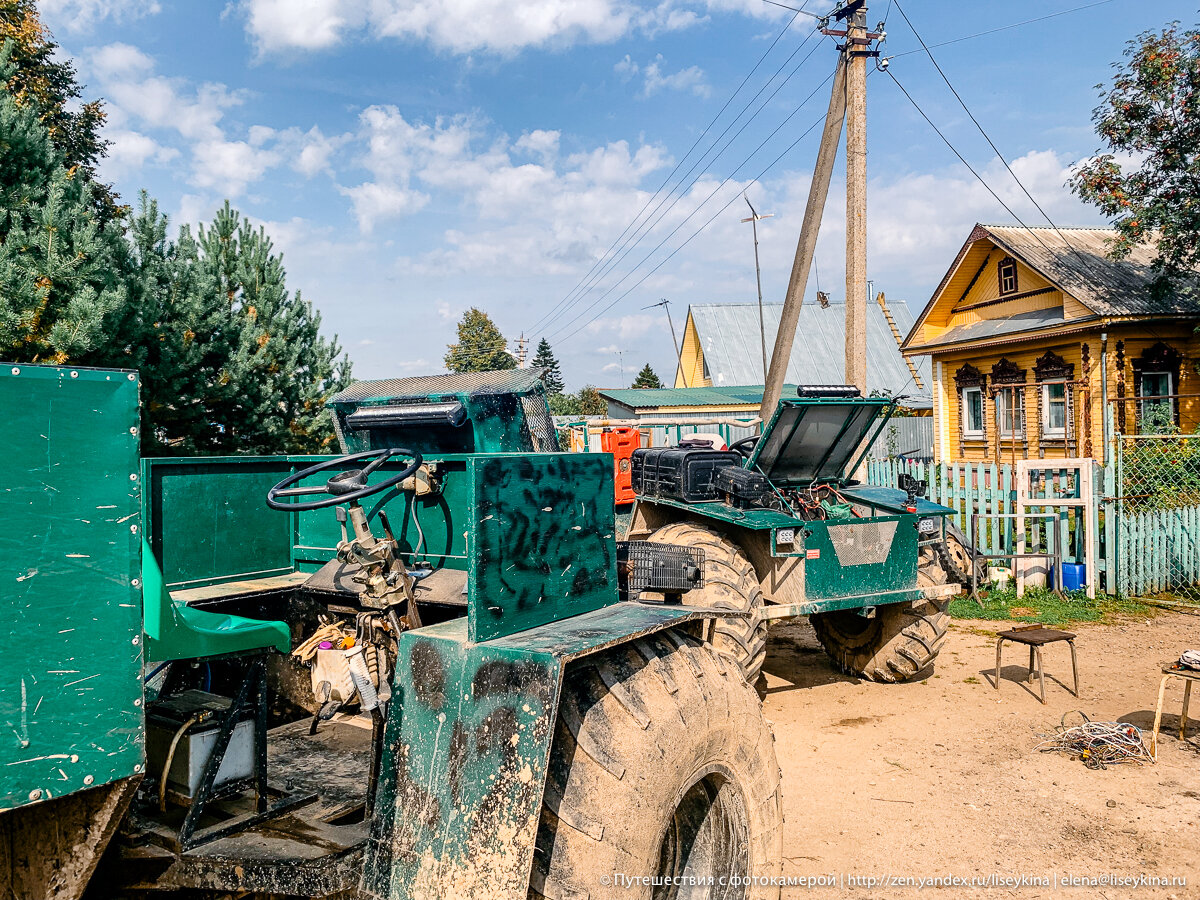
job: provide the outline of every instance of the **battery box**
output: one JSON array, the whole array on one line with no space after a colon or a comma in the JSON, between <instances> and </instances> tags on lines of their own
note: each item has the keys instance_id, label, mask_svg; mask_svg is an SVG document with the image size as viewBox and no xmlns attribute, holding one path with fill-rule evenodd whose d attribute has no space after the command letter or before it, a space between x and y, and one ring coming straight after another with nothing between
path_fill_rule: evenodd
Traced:
<instances>
[{"instance_id":1,"label":"battery box","mask_svg":"<svg viewBox=\"0 0 1200 900\"><path fill-rule=\"evenodd\" d=\"M716 470L714 483L717 493L735 508L772 507L775 496L770 484L765 475L737 466L724 466Z\"/></svg>"},{"instance_id":2,"label":"battery box","mask_svg":"<svg viewBox=\"0 0 1200 900\"><path fill-rule=\"evenodd\" d=\"M223 718L231 704L229 698L197 690L185 690L151 706L147 714L146 749L149 772L161 774L170 755L170 769L165 774L169 788L182 798L190 801L198 790L205 766L212 753ZM246 718L236 724L214 784L216 788L252 777L254 773L255 737L256 722L251 718ZM169 749L179 730L184 730L172 755Z\"/></svg>"},{"instance_id":3,"label":"battery box","mask_svg":"<svg viewBox=\"0 0 1200 900\"><path fill-rule=\"evenodd\" d=\"M740 465L742 458L738 453L707 448L681 447L637 449L632 454L631 484L637 495L651 499L670 499L690 503L714 501L720 499L715 483L715 472L723 467Z\"/></svg>"}]
</instances>

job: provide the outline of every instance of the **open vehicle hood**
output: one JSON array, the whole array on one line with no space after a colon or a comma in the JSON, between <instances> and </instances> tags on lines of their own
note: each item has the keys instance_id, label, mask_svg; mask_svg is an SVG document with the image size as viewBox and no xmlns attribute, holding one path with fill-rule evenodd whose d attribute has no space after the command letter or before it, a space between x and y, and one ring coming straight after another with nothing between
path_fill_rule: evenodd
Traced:
<instances>
[{"instance_id":1,"label":"open vehicle hood","mask_svg":"<svg viewBox=\"0 0 1200 900\"><path fill-rule=\"evenodd\" d=\"M748 468L758 467L776 485L805 485L818 481L843 481L856 465L894 411L895 401L883 398L791 398L781 400L775 414L767 425L748 464Z\"/></svg>"}]
</instances>

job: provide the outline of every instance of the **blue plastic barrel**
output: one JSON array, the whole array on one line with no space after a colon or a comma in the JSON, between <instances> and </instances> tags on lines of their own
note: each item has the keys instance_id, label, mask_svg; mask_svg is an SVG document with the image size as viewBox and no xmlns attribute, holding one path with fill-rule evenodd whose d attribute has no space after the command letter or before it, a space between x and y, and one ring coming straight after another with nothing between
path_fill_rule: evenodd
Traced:
<instances>
[{"instance_id":1,"label":"blue plastic barrel","mask_svg":"<svg viewBox=\"0 0 1200 900\"><path fill-rule=\"evenodd\" d=\"M1062 588L1066 591L1084 590L1086 583L1086 565L1079 563L1064 563L1062 567ZM1054 585L1055 577L1054 567L1050 566L1050 584Z\"/></svg>"}]
</instances>

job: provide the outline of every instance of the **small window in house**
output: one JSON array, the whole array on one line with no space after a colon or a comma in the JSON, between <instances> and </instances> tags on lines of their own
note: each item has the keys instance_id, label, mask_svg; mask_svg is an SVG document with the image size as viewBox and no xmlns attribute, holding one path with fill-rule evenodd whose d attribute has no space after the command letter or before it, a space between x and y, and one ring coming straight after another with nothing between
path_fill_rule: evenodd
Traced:
<instances>
[{"instance_id":1,"label":"small window in house","mask_svg":"<svg viewBox=\"0 0 1200 900\"><path fill-rule=\"evenodd\" d=\"M1067 387L1065 382L1044 384L1042 388L1042 436L1051 439L1065 439L1067 422L1066 393Z\"/></svg>"},{"instance_id":2,"label":"small window in house","mask_svg":"<svg viewBox=\"0 0 1200 900\"><path fill-rule=\"evenodd\" d=\"M985 435L983 392L981 387L969 387L962 390L962 428L964 438L982 440Z\"/></svg>"},{"instance_id":3,"label":"small window in house","mask_svg":"<svg viewBox=\"0 0 1200 900\"><path fill-rule=\"evenodd\" d=\"M1000 261L998 265L999 285L999 290L1001 295L1005 295L1017 292L1017 266L1015 260L1009 257Z\"/></svg>"},{"instance_id":4,"label":"small window in house","mask_svg":"<svg viewBox=\"0 0 1200 900\"><path fill-rule=\"evenodd\" d=\"M1023 438L1025 433L1024 420L1024 390L1019 388L1005 388L997 391L995 398L997 433L1001 439Z\"/></svg>"},{"instance_id":5,"label":"small window in house","mask_svg":"<svg viewBox=\"0 0 1200 900\"><path fill-rule=\"evenodd\" d=\"M1172 372L1159 372L1143 371L1140 376L1139 390L1142 424L1141 433L1154 433L1161 430L1166 430L1175 424L1174 376Z\"/></svg>"}]
</instances>

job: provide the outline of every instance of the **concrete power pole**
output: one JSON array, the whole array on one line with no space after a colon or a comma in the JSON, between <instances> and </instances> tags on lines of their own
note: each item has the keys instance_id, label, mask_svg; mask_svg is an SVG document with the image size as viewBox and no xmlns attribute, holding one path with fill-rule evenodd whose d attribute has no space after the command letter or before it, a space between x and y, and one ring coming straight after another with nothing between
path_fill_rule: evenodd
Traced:
<instances>
[{"instance_id":1,"label":"concrete power pole","mask_svg":"<svg viewBox=\"0 0 1200 900\"><path fill-rule=\"evenodd\" d=\"M765 327L762 294L757 232L757 221L771 217L775 214L758 214L746 195L744 190L743 197L751 211L751 217L740 219L741 223L752 222L758 305L760 324L760 336L762 353L764 386L767 378L768 362L765 340Z\"/></svg>"},{"instance_id":2,"label":"concrete power pole","mask_svg":"<svg viewBox=\"0 0 1200 900\"><path fill-rule=\"evenodd\" d=\"M867 290L866 254L867 244L867 195L866 92L867 63L872 40L867 34L865 4L859 4L849 18L844 52L847 59L846 92L846 167L847 175L846 210L845 374L846 383L855 385L866 396L866 336Z\"/></svg>"},{"instance_id":3,"label":"concrete power pole","mask_svg":"<svg viewBox=\"0 0 1200 900\"><path fill-rule=\"evenodd\" d=\"M846 381L866 391L866 184L865 99L866 59L879 56L872 44L884 34L866 32L866 0L847 0L821 21L823 34L843 38L833 84L831 97L774 349L770 361L760 416L768 422L778 406L795 334L844 121L847 133L847 216ZM831 18L849 22L844 30L826 28Z\"/></svg>"}]
</instances>

